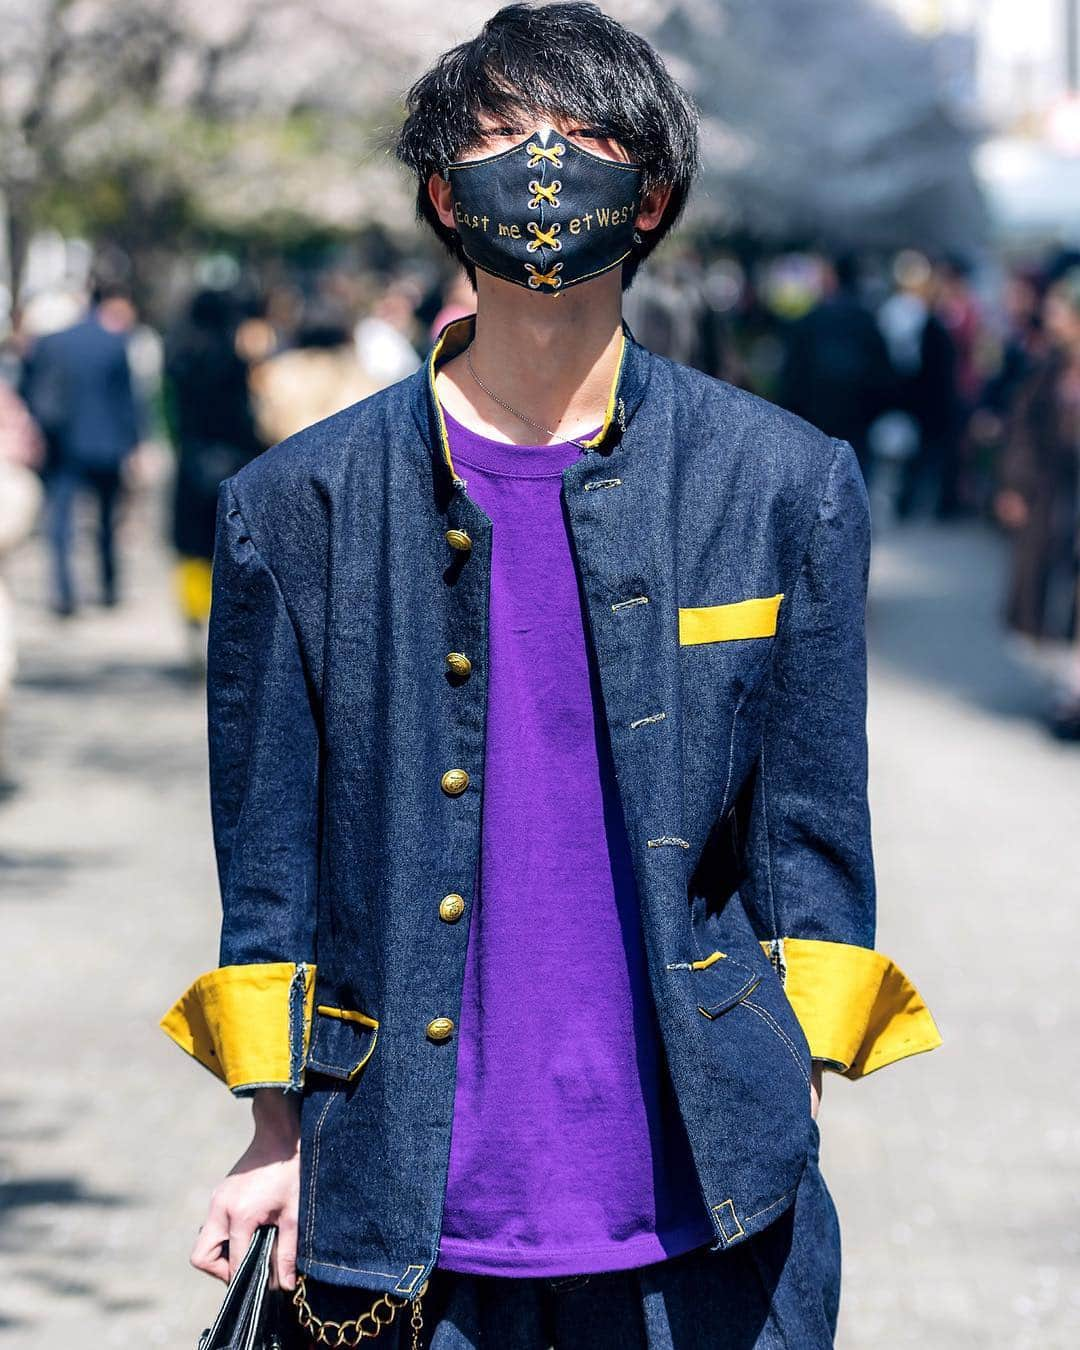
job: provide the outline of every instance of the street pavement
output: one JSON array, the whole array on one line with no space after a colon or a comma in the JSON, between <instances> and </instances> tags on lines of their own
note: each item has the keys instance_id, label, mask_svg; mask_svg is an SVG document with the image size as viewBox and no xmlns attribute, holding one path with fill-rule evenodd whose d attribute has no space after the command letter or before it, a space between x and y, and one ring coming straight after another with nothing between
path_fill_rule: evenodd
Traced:
<instances>
[{"instance_id":1,"label":"street pavement","mask_svg":"<svg viewBox=\"0 0 1080 1350\"><path fill-rule=\"evenodd\" d=\"M822 1166L844 1225L840 1350L1027 1350L1071 1350L1080 1345L1080 1091L1075 1043L1080 1030L1080 748L1053 742L1036 722L1041 686L1002 641L997 614L1005 561L1001 541L979 524L882 529L875 543L870 614L872 805L879 887L879 945L913 978L934 1012L946 1044L854 1083L827 1074L822 1109ZM10 771L20 787L0 808L0 901L5 953L0 1010L7 1048L0 1127L0 1345L17 1350L192 1346L220 1300L221 1286L188 1267L187 1257L212 1187L244 1148L250 1109L169 1042L156 1020L195 975L215 965L218 916L206 790L203 691L186 677L185 642L173 604L160 494L149 490L131 504L122 533L129 589L123 606L61 621L47 613L40 540L24 550L11 570L22 613L23 659L9 733Z\"/></svg>"}]
</instances>

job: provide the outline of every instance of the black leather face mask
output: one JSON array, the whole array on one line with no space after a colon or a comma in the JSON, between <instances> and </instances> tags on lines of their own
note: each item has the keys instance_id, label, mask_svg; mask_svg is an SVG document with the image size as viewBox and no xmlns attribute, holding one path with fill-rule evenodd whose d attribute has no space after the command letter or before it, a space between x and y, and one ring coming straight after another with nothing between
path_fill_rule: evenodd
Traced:
<instances>
[{"instance_id":1,"label":"black leather face mask","mask_svg":"<svg viewBox=\"0 0 1080 1350\"><path fill-rule=\"evenodd\" d=\"M551 130L535 133L512 148L476 160L454 161L443 172L453 189L455 222L466 255L479 269L537 292L557 295L566 287L592 278L620 264L633 249L642 170L642 165L610 160L582 149Z\"/></svg>"}]
</instances>

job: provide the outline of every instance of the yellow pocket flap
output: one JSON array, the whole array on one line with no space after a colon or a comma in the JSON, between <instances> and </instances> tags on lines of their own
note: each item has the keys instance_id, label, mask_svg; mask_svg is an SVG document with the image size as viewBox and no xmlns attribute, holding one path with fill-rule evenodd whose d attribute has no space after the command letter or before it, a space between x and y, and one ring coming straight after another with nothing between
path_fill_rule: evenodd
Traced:
<instances>
[{"instance_id":1,"label":"yellow pocket flap","mask_svg":"<svg viewBox=\"0 0 1080 1350\"><path fill-rule=\"evenodd\" d=\"M767 637L775 635L778 610L785 593L780 593L770 597L752 598L735 602L701 607L679 608L679 645L688 645L735 639Z\"/></svg>"}]
</instances>

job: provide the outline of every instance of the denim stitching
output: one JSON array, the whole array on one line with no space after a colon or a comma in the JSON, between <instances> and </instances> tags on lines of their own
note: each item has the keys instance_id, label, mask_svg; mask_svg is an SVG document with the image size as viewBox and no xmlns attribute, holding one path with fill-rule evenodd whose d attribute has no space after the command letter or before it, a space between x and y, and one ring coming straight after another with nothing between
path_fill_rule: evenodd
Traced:
<instances>
[{"instance_id":1,"label":"denim stitching","mask_svg":"<svg viewBox=\"0 0 1080 1350\"><path fill-rule=\"evenodd\" d=\"M801 1074L809 1087L810 1081L794 1043L788 1035L767 1010L745 998L741 1005L757 1013L785 1043L798 1066Z\"/></svg>"},{"instance_id":2,"label":"denim stitching","mask_svg":"<svg viewBox=\"0 0 1080 1350\"><path fill-rule=\"evenodd\" d=\"M405 1272L400 1275L395 1272L386 1272L367 1268L353 1267L322 1261L313 1261L309 1263L330 1269L375 1275L385 1278L394 1280L400 1283L408 1269L416 1268L415 1263L407 1267ZM422 1270L423 1266L417 1267Z\"/></svg>"},{"instance_id":3,"label":"denim stitching","mask_svg":"<svg viewBox=\"0 0 1080 1350\"><path fill-rule=\"evenodd\" d=\"M721 805L718 815L722 816L726 810L732 777L735 740L738 718L742 708L745 695L737 703L733 714L729 744L729 752L727 773Z\"/></svg>"},{"instance_id":4,"label":"denim stitching","mask_svg":"<svg viewBox=\"0 0 1080 1350\"><path fill-rule=\"evenodd\" d=\"M234 1085L230 1090L237 1095L250 1092L260 1088L275 1088L287 1092L294 1092L298 1090L292 1082L267 1080Z\"/></svg>"},{"instance_id":5,"label":"denim stitching","mask_svg":"<svg viewBox=\"0 0 1080 1350\"><path fill-rule=\"evenodd\" d=\"M767 798L766 779L765 747L763 734L760 752L760 788L762 800L762 814L765 832L765 858L768 889L771 930L771 937L778 937L778 931L771 861L772 843Z\"/></svg>"},{"instance_id":6,"label":"denim stitching","mask_svg":"<svg viewBox=\"0 0 1080 1350\"><path fill-rule=\"evenodd\" d=\"M309 1057L307 1062L309 1068L337 1077L344 1074L351 1083L373 1054L380 1027L371 1028L370 1040L366 1050L358 1061L351 1068L341 1064L330 1064L324 1059L318 1059L313 1052Z\"/></svg>"},{"instance_id":7,"label":"denim stitching","mask_svg":"<svg viewBox=\"0 0 1080 1350\"><path fill-rule=\"evenodd\" d=\"M313 1232L316 1198L316 1186L317 1170L322 1128L328 1112L337 1094L331 1092L317 1122L314 1134L312 1164L308 1190L309 1206L307 1231L306 1235L307 1243L307 1257L311 1257L313 1241Z\"/></svg>"},{"instance_id":8,"label":"denim stitching","mask_svg":"<svg viewBox=\"0 0 1080 1350\"><path fill-rule=\"evenodd\" d=\"M399 1278L395 1287L395 1292L401 1292L408 1293L415 1287L424 1269L424 1265L419 1263L410 1263ZM404 1282L410 1271L414 1271L419 1272L407 1283Z\"/></svg>"},{"instance_id":9,"label":"denim stitching","mask_svg":"<svg viewBox=\"0 0 1080 1350\"><path fill-rule=\"evenodd\" d=\"M547 1285L555 1292L559 1292L579 1287L590 1281L591 1275L586 1274L566 1276L545 1277Z\"/></svg>"},{"instance_id":10,"label":"denim stitching","mask_svg":"<svg viewBox=\"0 0 1080 1350\"><path fill-rule=\"evenodd\" d=\"M761 980L755 971L735 995L722 1001L725 1010L734 1006L741 1001L745 1001L745 996L752 991ZM708 1007L698 1004L699 1009L709 1020L714 1020L717 1015L712 1013ZM722 1006L718 1004L712 1006ZM755 1007L758 1005L750 1005Z\"/></svg>"},{"instance_id":11,"label":"denim stitching","mask_svg":"<svg viewBox=\"0 0 1080 1350\"><path fill-rule=\"evenodd\" d=\"M710 1006L698 1003L698 1010L710 1020L716 1020L721 1014L745 999L746 995L754 990L759 982L758 977L753 977L735 994L717 1004ZM714 1012L712 1008L718 1008L719 1012Z\"/></svg>"},{"instance_id":12,"label":"denim stitching","mask_svg":"<svg viewBox=\"0 0 1080 1350\"><path fill-rule=\"evenodd\" d=\"M779 1206L791 1196L797 1193L797 1187L785 1193L779 1198L762 1209L746 1217L747 1224L758 1217L771 1211Z\"/></svg>"},{"instance_id":13,"label":"denim stitching","mask_svg":"<svg viewBox=\"0 0 1080 1350\"><path fill-rule=\"evenodd\" d=\"M711 1206L711 1210L719 1216L720 1211L730 1208L730 1214L737 1228L736 1232L728 1234L721 1220L720 1224L725 1242L730 1243L734 1241L740 1236L745 1235L745 1229L735 1210L734 1201L730 1198L718 1204Z\"/></svg>"}]
</instances>

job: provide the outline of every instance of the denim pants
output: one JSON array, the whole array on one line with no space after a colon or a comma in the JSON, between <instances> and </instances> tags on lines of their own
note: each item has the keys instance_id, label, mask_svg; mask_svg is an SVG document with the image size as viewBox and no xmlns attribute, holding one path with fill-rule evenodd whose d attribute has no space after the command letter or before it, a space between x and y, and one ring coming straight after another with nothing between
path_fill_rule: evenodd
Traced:
<instances>
[{"instance_id":1,"label":"denim pants","mask_svg":"<svg viewBox=\"0 0 1080 1350\"><path fill-rule=\"evenodd\" d=\"M119 467L60 468L51 473L46 483L48 536L53 556L55 605L62 610L71 610L77 605L77 598L72 574L73 520L76 498L84 492L95 498L98 515L97 544L102 598L108 602L116 598L117 572L114 539L116 510L122 493L122 479Z\"/></svg>"},{"instance_id":2,"label":"denim pants","mask_svg":"<svg viewBox=\"0 0 1080 1350\"><path fill-rule=\"evenodd\" d=\"M835 1206L818 1164L820 1136L814 1123L810 1156L793 1204L767 1228L728 1249L715 1251L706 1246L638 1268L580 1276L518 1278L463 1274L434 1267L422 1303L421 1350L826 1350L834 1344L840 1293L840 1230ZM309 1301L327 1318L345 1318L369 1301L366 1293L309 1281ZM371 1343L376 1350L411 1350L410 1304Z\"/></svg>"}]
</instances>

